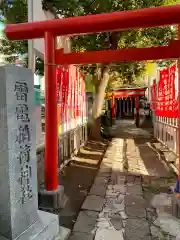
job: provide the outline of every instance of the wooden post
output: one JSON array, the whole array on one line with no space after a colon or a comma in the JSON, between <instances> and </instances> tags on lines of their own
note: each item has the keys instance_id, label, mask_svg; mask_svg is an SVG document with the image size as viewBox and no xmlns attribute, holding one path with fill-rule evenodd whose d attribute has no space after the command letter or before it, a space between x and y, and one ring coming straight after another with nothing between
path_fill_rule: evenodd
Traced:
<instances>
[{"instance_id":1,"label":"wooden post","mask_svg":"<svg viewBox=\"0 0 180 240\"><path fill-rule=\"evenodd\" d=\"M50 32L46 32L44 37L45 43L45 54L44 58L45 62L45 175L46 191L53 191L58 189L58 135L57 112L56 78L55 53L55 37Z\"/></svg>"}]
</instances>

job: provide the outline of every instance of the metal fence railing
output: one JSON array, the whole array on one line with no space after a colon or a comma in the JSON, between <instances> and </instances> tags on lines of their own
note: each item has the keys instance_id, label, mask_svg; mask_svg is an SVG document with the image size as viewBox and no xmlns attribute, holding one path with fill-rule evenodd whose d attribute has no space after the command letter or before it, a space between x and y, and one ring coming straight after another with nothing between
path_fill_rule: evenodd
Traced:
<instances>
[{"instance_id":1,"label":"metal fence railing","mask_svg":"<svg viewBox=\"0 0 180 240\"><path fill-rule=\"evenodd\" d=\"M85 125L79 125L75 127L77 128L64 132L66 133L62 133L59 137L59 166L67 160L69 160L72 156L74 154L79 150L82 145L84 145L87 140L87 124L83 124Z\"/></svg>"},{"instance_id":2,"label":"metal fence railing","mask_svg":"<svg viewBox=\"0 0 180 240\"><path fill-rule=\"evenodd\" d=\"M154 137L159 141L171 151L175 154L178 155L178 119L174 118L163 117L153 116L154 133Z\"/></svg>"},{"instance_id":3,"label":"metal fence railing","mask_svg":"<svg viewBox=\"0 0 180 240\"><path fill-rule=\"evenodd\" d=\"M64 128L62 125L61 128L62 128L60 133L59 131L58 148L58 165L59 167L65 163L65 161L70 160L73 155L78 152L78 151L82 145L84 145L87 140L88 136L88 119L86 115L80 117L79 121L75 121L77 122L73 124L73 128L72 126L67 127L68 124L64 124ZM40 95L35 94L36 105L37 103L37 98L39 99L38 104L40 104L40 110L41 120L40 118L42 128L42 132L45 133L45 111L44 96L44 92L39 89L34 88L34 92L39 94ZM41 150L40 152L38 150L38 155L41 151L45 151L45 145ZM86 110L88 107L88 98L86 104Z\"/></svg>"}]
</instances>

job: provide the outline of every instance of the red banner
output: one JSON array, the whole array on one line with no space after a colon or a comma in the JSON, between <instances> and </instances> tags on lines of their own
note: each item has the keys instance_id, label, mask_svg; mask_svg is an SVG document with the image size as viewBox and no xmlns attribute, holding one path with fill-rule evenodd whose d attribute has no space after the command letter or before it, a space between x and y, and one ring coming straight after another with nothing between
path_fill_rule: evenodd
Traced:
<instances>
[{"instance_id":1,"label":"red banner","mask_svg":"<svg viewBox=\"0 0 180 240\"><path fill-rule=\"evenodd\" d=\"M68 68L66 68L59 67L56 72L57 80L57 102L59 102L60 110L57 112L59 112L61 116L60 118L62 121L62 122L66 121L66 109L65 109L67 105L68 87L69 81L68 76L69 78L68 72Z\"/></svg>"},{"instance_id":2,"label":"red banner","mask_svg":"<svg viewBox=\"0 0 180 240\"><path fill-rule=\"evenodd\" d=\"M76 99L75 91L76 81L76 67L72 65L71 68L72 85L72 101L71 99L72 107L72 118L75 119L76 119L75 103Z\"/></svg>"},{"instance_id":3,"label":"red banner","mask_svg":"<svg viewBox=\"0 0 180 240\"><path fill-rule=\"evenodd\" d=\"M167 102L165 101L166 97L164 96L166 96L166 92L167 84L169 83L168 78L169 80L169 68L165 69L160 71L160 78L157 90L158 90L157 95L156 113L157 116L159 116L163 114L164 116L165 106Z\"/></svg>"},{"instance_id":4,"label":"red banner","mask_svg":"<svg viewBox=\"0 0 180 240\"><path fill-rule=\"evenodd\" d=\"M73 86L74 98L74 119L78 118L77 117L77 109L76 111L77 107L77 73L75 70L75 77L73 81L74 82Z\"/></svg>"},{"instance_id":5,"label":"red banner","mask_svg":"<svg viewBox=\"0 0 180 240\"><path fill-rule=\"evenodd\" d=\"M62 67L57 68L57 99L60 104L58 105L60 106L58 111L58 115L60 112L61 116L60 118L64 123L69 121L74 118L75 119L82 114L80 113L80 109L84 110L83 109L83 97L85 100L85 80L80 76L84 76L82 75L83 74L78 72L75 66L72 65L64 68Z\"/></svg>"},{"instance_id":6,"label":"red banner","mask_svg":"<svg viewBox=\"0 0 180 240\"><path fill-rule=\"evenodd\" d=\"M75 106L76 112L76 116L78 119L79 115L79 73L80 72L76 71L76 102Z\"/></svg>"},{"instance_id":7,"label":"red banner","mask_svg":"<svg viewBox=\"0 0 180 240\"><path fill-rule=\"evenodd\" d=\"M178 116L178 102L175 95L175 87L176 69L176 65L171 66L171 67L164 69L160 71L160 78L159 83L157 86L154 82L151 88L151 109L156 111L155 112L156 116L166 117L171 118L177 118Z\"/></svg>"},{"instance_id":8,"label":"red banner","mask_svg":"<svg viewBox=\"0 0 180 240\"><path fill-rule=\"evenodd\" d=\"M67 66L65 69L65 75L63 87L63 97L62 101L63 105L64 121L67 122L68 120L68 101L69 85L69 69Z\"/></svg>"},{"instance_id":9,"label":"red banner","mask_svg":"<svg viewBox=\"0 0 180 240\"><path fill-rule=\"evenodd\" d=\"M80 72L81 78L81 95L82 99L81 104L81 115L83 119L83 123L85 121L86 115L86 87L85 78L83 74L81 73Z\"/></svg>"},{"instance_id":10,"label":"red banner","mask_svg":"<svg viewBox=\"0 0 180 240\"><path fill-rule=\"evenodd\" d=\"M73 117L73 105L72 107L73 101L73 73L72 64L69 68L69 86L68 101L68 116L69 122Z\"/></svg>"},{"instance_id":11,"label":"red banner","mask_svg":"<svg viewBox=\"0 0 180 240\"><path fill-rule=\"evenodd\" d=\"M57 86L57 101L58 103L60 97L60 93L61 89L60 91L61 85L61 81L62 73L62 69L58 67L56 72Z\"/></svg>"},{"instance_id":12,"label":"red banner","mask_svg":"<svg viewBox=\"0 0 180 240\"><path fill-rule=\"evenodd\" d=\"M154 79L153 84L150 88L151 94L151 109L154 110L156 109L156 105L157 95L157 88L156 79L155 81Z\"/></svg>"}]
</instances>

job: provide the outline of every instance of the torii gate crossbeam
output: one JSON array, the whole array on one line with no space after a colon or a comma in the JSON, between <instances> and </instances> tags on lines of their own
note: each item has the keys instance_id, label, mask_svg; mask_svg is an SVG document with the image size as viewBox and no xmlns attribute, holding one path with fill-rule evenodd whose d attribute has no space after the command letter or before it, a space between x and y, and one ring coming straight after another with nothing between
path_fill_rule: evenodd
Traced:
<instances>
[{"instance_id":1,"label":"torii gate crossbeam","mask_svg":"<svg viewBox=\"0 0 180 240\"><path fill-rule=\"evenodd\" d=\"M40 38L44 38L45 42L45 54L44 58L45 66L45 83L46 87L45 94L46 109L45 122L46 129L45 142L45 173L46 189L50 191L56 191L58 188L58 141L57 118L56 86L56 66L57 62L60 64L65 64L68 57L68 55L62 54L62 50L58 55L55 48L55 36L88 34L97 32L114 31L142 28L147 28L159 26L174 25L180 23L180 5L174 5L176 6L159 7L155 7L147 9L141 9L133 11L124 11L113 13L109 13L96 15L92 15L62 19L51 20L39 22L6 25L5 31L6 35L9 40L19 40ZM166 49L166 54L171 57L171 53ZM74 52L70 57L69 62L73 60ZM101 52L96 54L102 58ZM113 58L113 54L110 50L109 52L112 56L111 61ZM170 45L168 49L172 48L174 45ZM179 53L175 57L180 57ZM130 55L127 59L131 60ZM180 86L180 77L179 79L179 88ZM180 135L180 127L179 129L179 137ZM179 113L179 120L180 118L180 111ZM179 52L179 47L177 51ZM130 54L129 50L128 56Z\"/></svg>"},{"instance_id":2,"label":"torii gate crossbeam","mask_svg":"<svg viewBox=\"0 0 180 240\"><path fill-rule=\"evenodd\" d=\"M69 35L89 34L89 33L110 31L125 30L141 28L147 28L159 26L172 25L178 24L180 21L180 5L173 5L175 6L160 7L156 7L144 9L140 9L132 11L125 11L93 15L84 16L51 20L37 22L17 24L7 25L6 28L6 35L9 39L14 40L18 40L40 38L44 38L44 32L50 32L56 36Z\"/></svg>"},{"instance_id":3,"label":"torii gate crossbeam","mask_svg":"<svg viewBox=\"0 0 180 240\"><path fill-rule=\"evenodd\" d=\"M56 52L56 64L61 65L67 64L68 65L72 64L79 65L83 64L104 63L122 62L139 61L157 60L170 59L175 59L179 58L180 54L180 43L179 39L174 41L170 42L169 46L165 46L146 48L133 48L117 50L94 51L92 52L83 52L75 53L77 52L63 54L61 49L57 49Z\"/></svg>"}]
</instances>

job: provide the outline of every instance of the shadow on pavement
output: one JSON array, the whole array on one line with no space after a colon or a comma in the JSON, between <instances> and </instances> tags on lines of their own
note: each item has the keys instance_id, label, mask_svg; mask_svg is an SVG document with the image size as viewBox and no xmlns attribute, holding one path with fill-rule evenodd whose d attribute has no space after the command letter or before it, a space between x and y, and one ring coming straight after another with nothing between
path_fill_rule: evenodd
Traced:
<instances>
[{"instance_id":1,"label":"shadow on pavement","mask_svg":"<svg viewBox=\"0 0 180 240\"><path fill-rule=\"evenodd\" d=\"M90 189L96 175L97 170L98 170L105 152L108 146L109 142L105 140L101 142L92 141L88 141L86 145L81 149L77 155L64 170L63 174L60 174L59 179L59 184L64 186L65 190L65 194L68 196L68 201L64 209L58 212L60 226L63 226L72 229L78 214L83 203Z\"/></svg>"}]
</instances>

